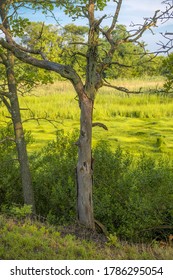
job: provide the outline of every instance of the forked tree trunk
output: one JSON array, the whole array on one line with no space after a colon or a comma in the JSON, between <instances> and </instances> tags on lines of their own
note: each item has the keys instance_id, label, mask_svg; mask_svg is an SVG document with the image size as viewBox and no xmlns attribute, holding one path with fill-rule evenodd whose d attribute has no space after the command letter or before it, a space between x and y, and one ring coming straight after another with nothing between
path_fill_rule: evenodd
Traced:
<instances>
[{"instance_id":1,"label":"forked tree trunk","mask_svg":"<svg viewBox=\"0 0 173 280\"><path fill-rule=\"evenodd\" d=\"M32 210L34 214L35 211L34 195L33 191L30 172L27 152L26 147L26 143L25 141L23 128L21 118L19 103L17 94L16 83L14 73L14 58L13 54L8 51L7 57L6 68L7 78L8 82L9 96L10 101L11 113L13 125L15 137L16 149L17 151L20 168L20 173L22 184L24 203L32 206Z\"/></svg>"},{"instance_id":2,"label":"forked tree trunk","mask_svg":"<svg viewBox=\"0 0 173 280\"><path fill-rule=\"evenodd\" d=\"M93 105L93 101L83 94L80 105L81 109L80 126L80 135L78 143L79 150L78 152L77 175L77 204L78 216L80 223L84 224L85 226L94 230L95 226L93 210L92 187L93 187L92 178L93 177L91 148L92 136L92 123Z\"/></svg>"}]
</instances>

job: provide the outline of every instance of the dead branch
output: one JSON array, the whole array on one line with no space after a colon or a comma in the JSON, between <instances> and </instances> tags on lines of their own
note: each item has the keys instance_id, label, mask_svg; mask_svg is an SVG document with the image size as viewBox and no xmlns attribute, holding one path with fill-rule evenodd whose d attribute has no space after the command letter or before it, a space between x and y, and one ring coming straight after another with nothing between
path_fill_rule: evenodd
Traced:
<instances>
[{"instance_id":1,"label":"dead branch","mask_svg":"<svg viewBox=\"0 0 173 280\"><path fill-rule=\"evenodd\" d=\"M108 83L103 83L103 86L112 88L122 92L124 92L129 95L130 94L139 94L144 93L140 90L142 89L140 87L139 91L131 91L128 89L124 87L116 86L112 85Z\"/></svg>"},{"instance_id":2,"label":"dead branch","mask_svg":"<svg viewBox=\"0 0 173 280\"><path fill-rule=\"evenodd\" d=\"M107 126L105 124L98 122L94 122L93 124L92 122L92 127L98 126L103 128L104 130L108 130Z\"/></svg>"},{"instance_id":3,"label":"dead branch","mask_svg":"<svg viewBox=\"0 0 173 280\"><path fill-rule=\"evenodd\" d=\"M38 124L39 125L40 125L40 121L46 121L50 123L53 127L57 129L58 127L54 124L57 123L62 124L62 122L50 119L46 117L32 117L28 118L22 121L22 123L23 123L33 120L37 122Z\"/></svg>"},{"instance_id":4,"label":"dead branch","mask_svg":"<svg viewBox=\"0 0 173 280\"><path fill-rule=\"evenodd\" d=\"M101 23L107 16L106 13L105 15L100 18L100 19L96 21L95 26L98 26L99 27Z\"/></svg>"},{"instance_id":5,"label":"dead branch","mask_svg":"<svg viewBox=\"0 0 173 280\"><path fill-rule=\"evenodd\" d=\"M113 31L117 22L121 8L122 2L122 0L118 0L120 1L113 1L117 3L117 5L114 16L113 17L112 23L110 27L107 31L106 33L109 38L112 31Z\"/></svg>"},{"instance_id":6,"label":"dead branch","mask_svg":"<svg viewBox=\"0 0 173 280\"><path fill-rule=\"evenodd\" d=\"M168 37L173 35L173 34L172 32L168 33L170 32L166 32L165 34L161 33L162 36L164 36L162 37L168 41L165 43L161 42L161 41L156 44L159 46L160 46L160 52L163 53L169 53L169 51L171 51L173 47L173 38Z\"/></svg>"}]
</instances>

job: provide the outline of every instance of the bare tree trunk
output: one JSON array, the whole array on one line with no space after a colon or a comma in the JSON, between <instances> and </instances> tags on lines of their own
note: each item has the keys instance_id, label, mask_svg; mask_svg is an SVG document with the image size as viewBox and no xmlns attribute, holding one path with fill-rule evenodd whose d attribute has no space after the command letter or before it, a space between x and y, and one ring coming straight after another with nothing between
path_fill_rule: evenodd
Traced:
<instances>
[{"instance_id":1,"label":"bare tree trunk","mask_svg":"<svg viewBox=\"0 0 173 280\"><path fill-rule=\"evenodd\" d=\"M77 204L78 216L80 223L84 224L87 228L95 229L95 226L93 210L92 187L93 184L92 175L93 177L91 148L92 136L92 121L93 105L93 101L84 94L80 105L81 109L80 126L80 135L78 144L79 148L78 154L77 173Z\"/></svg>"},{"instance_id":2,"label":"bare tree trunk","mask_svg":"<svg viewBox=\"0 0 173 280\"><path fill-rule=\"evenodd\" d=\"M21 118L19 103L17 94L17 90L15 77L14 72L14 55L11 51L7 50L7 55L3 62L6 68L6 72L8 85L9 95L8 95L10 102L10 113L11 113L14 130L16 146L18 157L20 168L20 172L22 183L24 203L32 206L33 214L35 211L34 195L33 191L30 172L27 152L26 147L26 143L25 141L23 128ZM7 14L6 5L6 1L2 0L0 2L0 15L5 29L10 30ZM12 38L6 34L5 35L6 42L9 42Z\"/></svg>"},{"instance_id":3,"label":"bare tree trunk","mask_svg":"<svg viewBox=\"0 0 173 280\"><path fill-rule=\"evenodd\" d=\"M20 172L22 183L24 202L24 203L32 206L32 211L35 212L34 194L33 191L30 172L27 152L26 147L26 143L25 141L23 128L21 118L19 103L17 94L16 83L14 73L14 56L9 50L7 54L6 68L7 80L8 82L9 96L11 108L11 113L14 130L16 147L17 151L20 168Z\"/></svg>"}]
</instances>

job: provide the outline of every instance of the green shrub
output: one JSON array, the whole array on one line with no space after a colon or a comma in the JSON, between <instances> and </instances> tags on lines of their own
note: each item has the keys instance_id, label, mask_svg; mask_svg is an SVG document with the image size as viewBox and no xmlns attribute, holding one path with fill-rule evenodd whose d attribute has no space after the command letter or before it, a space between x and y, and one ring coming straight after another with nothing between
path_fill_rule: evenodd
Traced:
<instances>
[{"instance_id":1,"label":"green shrub","mask_svg":"<svg viewBox=\"0 0 173 280\"><path fill-rule=\"evenodd\" d=\"M76 211L76 197L75 174L75 169L77 161L77 149L75 145L78 136L78 132L74 131L71 135L65 135L63 131L58 131L56 141L51 142L36 155L33 160L32 163L33 183L35 192L35 196L37 212L38 213L48 218L49 221L59 223L70 221L74 217L76 216L75 209Z\"/></svg>"},{"instance_id":2,"label":"green shrub","mask_svg":"<svg viewBox=\"0 0 173 280\"><path fill-rule=\"evenodd\" d=\"M158 229L167 226L173 226L173 163L168 159L151 157L144 154L138 157L134 156L118 147L113 153L108 143L103 141L97 144L93 151L94 163L94 175L93 180L94 184L93 193L95 218L104 224L112 235L121 238L135 241L152 239L161 234L165 236L169 235L169 229L158 233ZM58 131L56 141L51 142L39 152L30 158L37 213L47 219L50 223L61 224L72 222L76 217L76 184L75 171L77 160L77 148L75 144L79 134L77 130L70 134L66 134L62 131ZM17 162L12 160L15 154L14 147L6 145L5 143L0 154L1 163L0 176L0 188L1 194L0 198L1 210L3 205L17 216L21 217L27 213L23 208L18 208L10 207L11 205L23 203L21 186L19 176L19 172Z\"/></svg>"},{"instance_id":3,"label":"green shrub","mask_svg":"<svg viewBox=\"0 0 173 280\"><path fill-rule=\"evenodd\" d=\"M18 206L14 204L15 205L10 206L8 209L6 205L5 204L2 208L2 212L14 218L21 219L23 219L30 216L32 213L32 206L30 205L26 205L26 204L23 206Z\"/></svg>"},{"instance_id":4,"label":"green shrub","mask_svg":"<svg viewBox=\"0 0 173 280\"><path fill-rule=\"evenodd\" d=\"M108 145L101 143L95 150L94 156L95 160L94 185L94 202L96 218L106 225L109 231L117 233L121 238L126 239L139 240L156 237L156 229L163 226L173 226L173 187L172 182L173 178L172 163L162 158L156 161L156 160L144 154L138 158L132 157L127 153L118 148L115 153L111 153ZM163 234L168 235L167 230Z\"/></svg>"},{"instance_id":5,"label":"green shrub","mask_svg":"<svg viewBox=\"0 0 173 280\"><path fill-rule=\"evenodd\" d=\"M22 195L22 191L20 182L19 169L15 148L15 143L11 140L14 138L12 129L11 125L6 127L0 129L0 141L1 139L0 148L0 210L3 204L10 206L13 203L21 203L23 200Z\"/></svg>"}]
</instances>

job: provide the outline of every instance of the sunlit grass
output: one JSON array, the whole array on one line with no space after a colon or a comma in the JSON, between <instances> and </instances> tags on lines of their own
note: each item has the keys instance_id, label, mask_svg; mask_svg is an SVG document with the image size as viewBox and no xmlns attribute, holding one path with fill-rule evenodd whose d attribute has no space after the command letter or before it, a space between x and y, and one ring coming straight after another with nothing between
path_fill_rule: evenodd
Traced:
<instances>
[{"instance_id":1,"label":"sunlit grass","mask_svg":"<svg viewBox=\"0 0 173 280\"><path fill-rule=\"evenodd\" d=\"M172 155L173 149L173 125L172 121L173 113L173 101L171 97L167 97L157 94L150 94L148 90L161 87L163 83L163 79L158 77L150 79L149 78L126 80L118 80L111 82L113 85L125 87L131 90L136 90L142 87L146 94L132 94L128 95L106 87L101 88L97 95L94 107L94 120L101 121L108 127L108 132L99 127L93 127L93 144L100 140L108 140L113 149L118 145L137 153L143 151L151 153L166 153ZM41 86L37 88L28 96L20 97L20 102L21 108L26 110L21 110L25 130L31 130L35 142L27 146L30 152L40 148L49 141L55 139L57 129L63 129L67 131L77 128L79 129L79 124L80 112L75 91L70 83L66 81L58 81L51 85ZM0 107L0 119L2 126L4 121L9 121L7 111L4 107Z\"/></svg>"}]
</instances>

